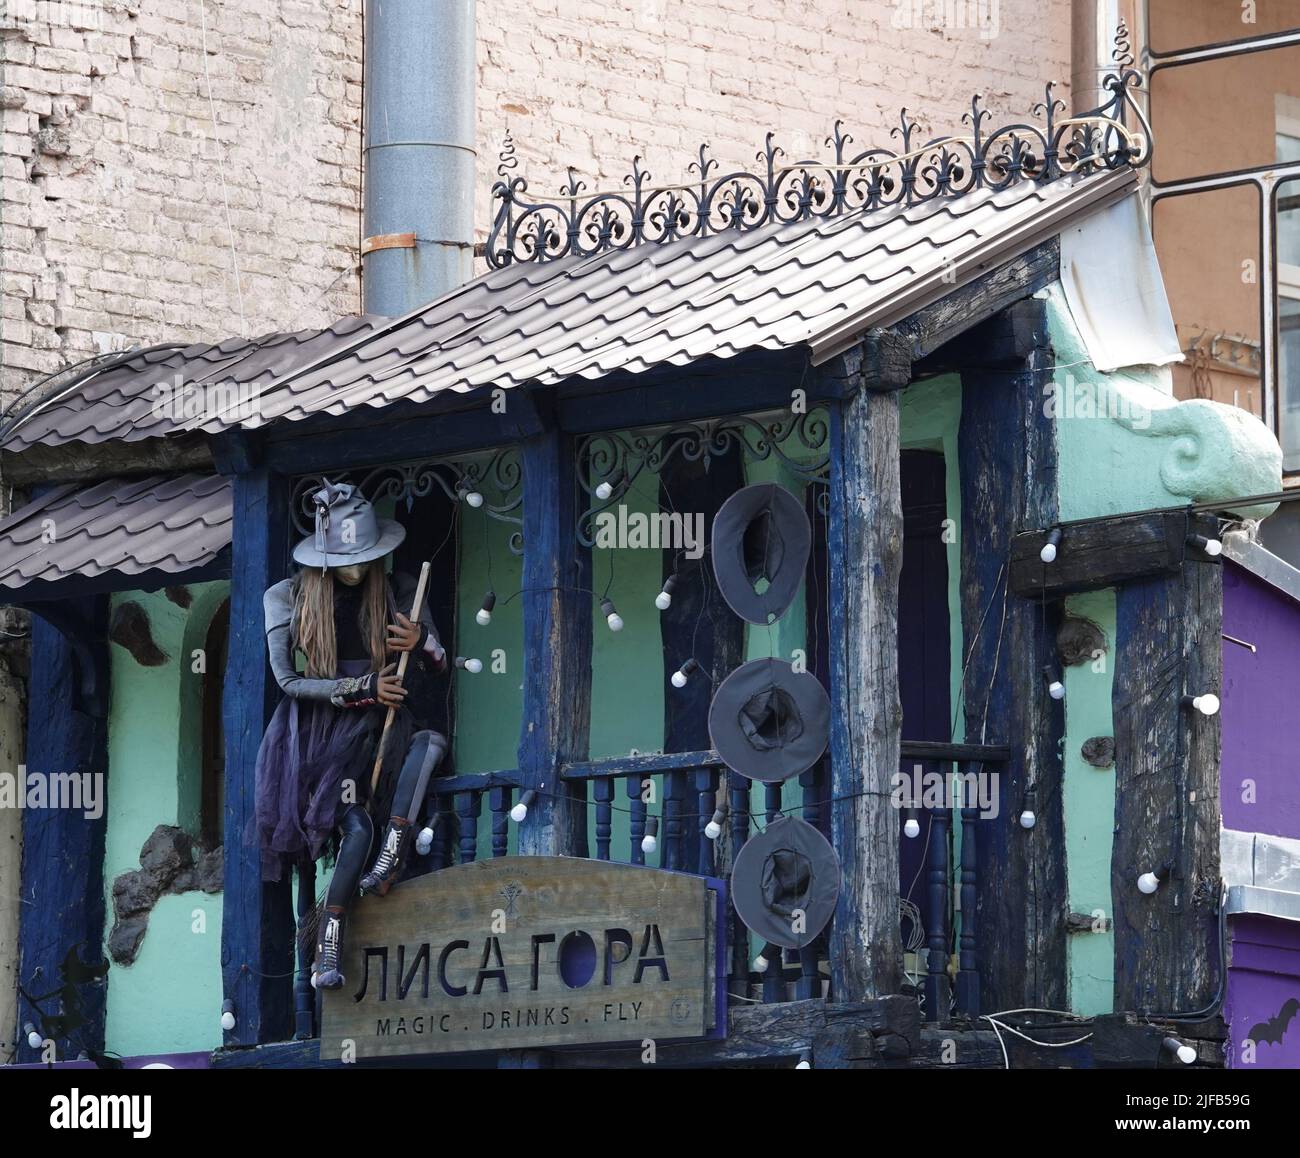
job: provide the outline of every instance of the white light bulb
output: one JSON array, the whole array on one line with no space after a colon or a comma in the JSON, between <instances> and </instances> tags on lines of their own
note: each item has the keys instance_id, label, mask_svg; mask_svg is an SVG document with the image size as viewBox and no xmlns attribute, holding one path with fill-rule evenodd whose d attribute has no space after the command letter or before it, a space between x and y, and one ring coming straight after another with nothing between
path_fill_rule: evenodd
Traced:
<instances>
[{"instance_id":1,"label":"white light bulb","mask_svg":"<svg viewBox=\"0 0 1300 1158\"><path fill-rule=\"evenodd\" d=\"M1066 691L1064 684L1058 680L1053 680L1048 686L1049 696L1053 699L1059 701L1065 697Z\"/></svg>"},{"instance_id":2,"label":"white light bulb","mask_svg":"<svg viewBox=\"0 0 1300 1158\"><path fill-rule=\"evenodd\" d=\"M479 674L482 670L482 660L475 658L467 658L465 662L465 669L472 674Z\"/></svg>"},{"instance_id":3,"label":"white light bulb","mask_svg":"<svg viewBox=\"0 0 1300 1158\"><path fill-rule=\"evenodd\" d=\"M670 677L672 685L677 688L684 688L688 682L688 678L684 672L678 670Z\"/></svg>"},{"instance_id":4,"label":"white light bulb","mask_svg":"<svg viewBox=\"0 0 1300 1158\"><path fill-rule=\"evenodd\" d=\"M1032 810L1026 809L1020 813L1019 822L1022 827L1027 830L1032 829L1036 823L1036 815Z\"/></svg>"},{"instance_id":5,"label":"white light bulb","mask_svg":"<svg viewBox=\"0 0 1300 1158\"><path fill-rule=\"evenodd\" d=\"M1193 1063L1197 1060L1197 1053L1195 1049L1188 1045L1184 1044L1179 1046L1176 1052L1178 1059L1183 1063L1189 1065Z\"/></svg>"},{"instance_id":6,"label":"white light bulb","mask_svg":"<svg viewBox=\"0 0 1300 1158\"><path fill-rule=\"evenodd\" d=\"M607 623L611 631L618 632L622 630L624 626L624 620L616 611L607 615Z\"/></svg>"},{"instance_id":7,"label":"white light bulb","mask_svg":"<svg viewBox=\"0 0 1300 1158\"><path fill-rule=\"evenodd\" d=\"M666 610L671 606L672 598L670 593L661 590L657 595L654 602L657 609L662 610Z\"/></svg>"},{"instance_id":8,"label":"white light bulb","mask_svg":"<svg viewBox=\"0 0 1300 1158\"><path fill-rule=\"evenodd\" d=\"M597 497L602 501L608 500L613 495L613 486L607 481L603 481L597 485L595 492Z\"/></svg>"},{"instance_id":9,"label":"white light bulb","mask_svg":"<svg viewBox=\"0 0 1300 1158\"><path fill-rule=\"evenodd\" d=\"M1140 892L1146 895L1154 894L1158 890L1160 883L1159 879L1154 872L1149 871L1140 875L1137 882L1137 886Z\"/></svg>"},{"instance_id":10,"label":"white light bulb","mask_svg":"<svg viewBox=\"0 0 1300 1158\"><path fill-rule=\"evenodd\" d=\"M420 856L428 855L431 850L434 833L433 828L425 826L419 833L416 840L416 851Z\"/></svg>"},{"instance_id":11,"label":"white light bulb","mask_svg":"<svg viewBox=\"0 0 1300 1158\"><path fill-rule=\"evenodd\" d=\"M513 806L510 813L511 819L517 823L521 823L526 819L529 807L521 802Z\"/></svg>"},{"instance_id":12,"label":"white light bulb","mask_svg":"<svg viewBox=\"0 0 1300 1158\"><path fill-rule=\"evenodd\" d=\"M1040 551L1040 560L1045 563L1050 563L1054 562L1057 556L1057 548L1055 544L1049 542L1042 547Z\"/></svg>"},{"instance_id":13,"label":"white light bulb","mask_svg":"<svg viewBox=\"0 0 1300 1158\"><path fill-rule=\"evenodd\" d=\"M653 853L657 847L657 837L647 833L643 838L641 844L641 848L644 853Z\"/></svg>"},{"instance_id":14,"label":"white light bulb","mask_svg":"<svg viewBox=\"0 0 1300 1158\"><path fill-rule=\"evenodd\" d=\"M914 818L909 818L905 821L904 830L905 835L910 839L914 839L918 837L920 832L920 826L918 821Z\"/></svg>"},{"instance_id":15,"label":"white light bulb","mask_svg":"<svg viewBox=\"0 0 1300 1158\"><path fill-rule=\"evenodd\" d=\"M795 1068L798 1070L811 1070L812 1068L811 1062L805 1058L802 1058L797 1064Z\"/></svg>"},{"instance_id":16,"label":"white light bulb","mask_svg":"<svg viewBox=\"0 0 1300 1158\"><path fill-rule=\"evenodd\" d=\"M481 626L486 626L490 624L492 616L490 611L481 608L476 614L475 618L477 623Z\"/></svg>"},{"instance_id":17,"label":"white light bulb","mask_svg":"<svg viewBox=\"0 0 1300 1158\"><path fill-rule=\"evenodd\" d=\"M1207 717L1216 715L1220 708L1220 700L1214 693L1206 693L1193 698L1193 707Z\"/></svg>"},{"instance_id":18,"label":"white light bulb","mask_svg":"<svg viewBox=\"0 0 1300 1158\"><path fill-rule=\"evenodd\" d=\"M221 1026L224 1031L230 1031L234 1029L236 1024L236 1019L234 1014L229 1011L224 1011L221 1016Z\"/></svg>"},{"instance_id":19,"label":"white light bulb","mask_svg":"<svg viewBox=\"0 0 1300 1158\"><path fill-rule=\"evenodd\" d=\"M28 1035L27 1039L29 1047L34 1050L42 1049L43 1044L43 1040L39 1032L35 1030L31 1030Z\"/></svg>"},{"instance_id":20,"label":"white light bulb","mask_svg":"<svg viewBox=\"0 0 1300 1158\"><path fill-rule=\"evenodd\" d=\"M481 507L485 501L483 495L479 492L471 490L466 493L465 498L469 506L476 509Z\"/></svg>"},{"instance_id":21,"label":"white light bulb","mask_svg":"<svg viewBox=\"0 0 1300 1158\"><path fill-rule=\"evenodd\" d=\"M712 840L717 840L721 834L721 826L715 822L711 821L706 824L704 832L707 839Z\"/></svg>"},{"instance_id":22,"label":"white light bulb","mask_svg":"<svg viewBox=\"0 0 1300 1158\"><path fill-rule=\"evenodd\" d=\"M1218 557L1223 552L1223 545L1221 541L1217 539L1209 539L1204 548L1204 553L1210 557Z\"/></svg>"},{"instance_id":23,"label":"white light bulb","mask_svg":"<svg viewBox=\"0 0 1300 1158\"><path fill-rule=\"evenodd\" d=\"M768 960L764 955L760 954L753 962L752 968L759 973L765 973L769 964Z\"/></svg>"}]
</instances>

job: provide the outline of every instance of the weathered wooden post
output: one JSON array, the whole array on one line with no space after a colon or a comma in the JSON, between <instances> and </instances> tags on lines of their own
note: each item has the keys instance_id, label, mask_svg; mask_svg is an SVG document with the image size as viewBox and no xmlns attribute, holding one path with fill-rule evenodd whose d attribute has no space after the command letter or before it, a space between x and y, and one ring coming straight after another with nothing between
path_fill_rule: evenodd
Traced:
<instances>
[{"instance_id":1,"label":"weathered wooden post","mask_svg":"<svg viewBox=\"0 0 1300 1158\"><path fill-rule=\"evenodd\" d=\"M24 808L21 881L8 881L6 887L24 899L19 912L19 986L33 998L59 990L63 984L61 966L70 949L87 965L103 960L105 909L103 872L107 818L107 642L108 596L96 595L73 602L65 600L33 607L26 769L51 784L71 774L102 776L99 817L89 817L84 809L49 806ZM105 984L94 982L77 988L86 1022L70 1038L54 1037L57 1061L71 1060L84 1044L101 1050L104 1045ZM18 1000L19 1026L30 1021L42 1032L43 1025L23 995ZM18 1061L40 1060L40 1052L29 1049L26 1033L18 1033ZM40 1003L45 1014L68 1012L56 997Z\"/></svg>"},{"instance_id":2,"label":"weathered wooden post","mask_svg":"<svg viewBox=\"0 0 1300 1158\"><path fill-rule=\"evenodd\" d=\"M266 589L286 575L289 545L289 479L267 468L243 463L247 468L233 478L233 523L230 636L223 706L226 753L222 949L223 993L234 1004L236 1027L225 1035L226 1044L250 1045L289 1038L293 1009L292 980L294 923L288 878L276 883L262 883L259 850L245 840L248 827L255 813L255 772L257 752L278 690L269 669L264 629L263 596Z\"/></svg>"},{"instance_id":3,"label":"weathered wooden post","mask_svg":"<svg viewBox=\"0 0 1300 1158\"><path fill-rule=\"evenodd\" d=\"M1046 407L1046 388L1055 369L1043 301L1030 299L1016 304L971 334L967 345L980 359L963 370L960 432L962 617L967 670L964 686L966 734L968 742L1010 746L1010 760L1000 770L1000 814L975 823L979 883L977 911L971 914L963 897L963 921L974 916L982 1004L992 1010L1030 1005L1062 1009L1066 1000L1066 886L1059 744L1064 724L1063 706L1049 696L1042 668L1054 660L1059 605L1019 597L1010 589L1010 543L1018 531L1051 526L1057 517L1057 461L1055 429ZM1036 785L1038 823L1026 832L1017 821L1029 785ZM968 1004L971 997L968 979L962 990Z\"/></svg>"},{"instance_id":4,"label":"weathered wooden post","mask_svg":"<svg viewBox=\"0 0 1300 1158\"><path fill-rule=\"evenodd\" d=\"M523 506L523 656L517 658L525 673L519 757L522 790L536 789L537 803L520 829L518 848L520 855L586 855L585 785L559 780L560 765L586 759L589 739L593 608L590 577L590 554L578 541L577 455L574 440L545 420L543 431L522 442Z\"/></svg>"},{"instance_id":5,"label":"weathered wooden post","mask_svg":"<svg viewBox=\"0 0 1300 1158\"><path fill-rule=\"evenodd\" d=\"M1222 694L1222 566L1187 558L1179 574L1123 584L1118 590L1113 693L1116 797L1110 885L1114 910L1115 1010L1182 1014L1208 1006L1221 979L1218 959L1220 719L1181 704L1183 695ZM1170 873L1153 895L1144 895L1137 887L1138 875L1167 866Z\"/></svg>"},{"instance_id":6,"label":"weathered wooden post","mask_svg":"<svg viewBox=\"0 0 1300 1158\"><path fill-rule=\"evenodd\" d=\"M830 557L831 795L831 833L842 867L841 887L829 943L833 1001L856 1001L898 992L902 956L898 901L899 879L898 816L891 802L891 784L900 760L901 712L897 662L897 612L903 536L901 495L898 388L906 384L910 365L883 368L856 349L831 361L824 374L842 383L843 398L831 402Z\"/></svg>"}]
</instances>

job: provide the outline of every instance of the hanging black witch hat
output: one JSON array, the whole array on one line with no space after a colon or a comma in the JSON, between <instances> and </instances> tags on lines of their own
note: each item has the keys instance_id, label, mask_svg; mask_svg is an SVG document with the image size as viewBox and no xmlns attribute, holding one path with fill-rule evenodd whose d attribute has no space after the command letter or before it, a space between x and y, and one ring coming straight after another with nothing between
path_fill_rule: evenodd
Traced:
<instances>
[{"instance_id":1,"label":"hanging black witch hat","mask_svg":"<svg viewBox=\"0 0 1300 1158\"><path fill-rule=\"evenodd\" d=\"M765 941L793 950L810 944L825 927L834 912L840 885L840 865L833 847L817 829L801 819L783 815L770 823L764 831L747 841L736 856L732 872L732 892L736 912L747 927Z\"/></svg>"},{"instance_id":2,"label":"hanging black witch hat","mask_svg":"<svg viewBox=\"0 0 1300 1158\"><path fill-rule=\"evenodd\" d=\"M796 673L789 662L768 658L743 664L724 680L713 697L709 714L709 729L712 745L727 766L745 776L768 783L778 783L806 771L823 755L829 738L830 701L818 678L808 673Z\"/></svg>"},{"instance_id":3,"label":"hanging black witch hat","mask_svg":"<svg viewBox=\"0 0 1300 1158\"><path fill-rule=\"evenodd\" d=\"M764 625L781 616L791 605L802 583L811 545L811 528L804 507L788 490L774 483L746 486L731 496L719 510L713 522L712 541L713 566L719 590L732 610L747 622Z\"/></svg>"}]
</instances>

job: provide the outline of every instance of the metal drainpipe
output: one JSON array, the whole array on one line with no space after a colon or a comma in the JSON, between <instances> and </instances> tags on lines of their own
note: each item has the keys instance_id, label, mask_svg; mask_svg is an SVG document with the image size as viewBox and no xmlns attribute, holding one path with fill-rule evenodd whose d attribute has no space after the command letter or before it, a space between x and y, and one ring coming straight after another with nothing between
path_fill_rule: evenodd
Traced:
<instances>
[{"instance_id":1,"label":"metal drainpipe","mask_svg":"<svg viewBox=\"0 0 1300 1158\"><path fill-rule=\"evenodd\" d=\"M438 297L472 277L475 164L475 114L476 60L474 0L367 0L365 19L365 98L363 300L366 313L388 316L402 315Z\"/></svg>"},{"instance_id":2,"label":"metal drainpipe","mask_svg":"<svg viewBox=\"0 0 1300 1158\"><path fill-rule=\"evenodd\" d=\"M1127 23L1134 64L1146 78L1149 74L1148 0L1072 0L1071 43L1071 104L1074 115L1082 114L1106 104L1113 95L1102 87L1103 77L1117 70L1112 55L1115 34L1121 18ZM1142 205L1150 222L1150 184L1142 178L1139 190ZM1132 92L1133 98L1149 118L1149 95L1144 85L1142 90Z\"/></svg>"}]
</instances>

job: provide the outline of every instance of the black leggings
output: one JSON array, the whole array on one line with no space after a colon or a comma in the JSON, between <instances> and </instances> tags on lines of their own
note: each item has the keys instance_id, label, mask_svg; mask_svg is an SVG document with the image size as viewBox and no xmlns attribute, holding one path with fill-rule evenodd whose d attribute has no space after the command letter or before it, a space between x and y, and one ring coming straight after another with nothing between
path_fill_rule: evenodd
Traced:
<instances>
[{"instance_id":1,"label":"black leggings","mask_svg":"<svg viewBox=\"0 0 1300 1158\"><path fill-rule=\"evenodd\" d=\"M347 809L340 822L341 839L334 872L326 896L326 905L345 907L353 897L369 856L374 837L374 828L367 809L355 803ZM410 819L421 803L414 799L421 776L431 774L446 753L448 741L440 733L426 730L415 733L402 767L393 799L392 814Z\"/></svg>"}]
</instances>

